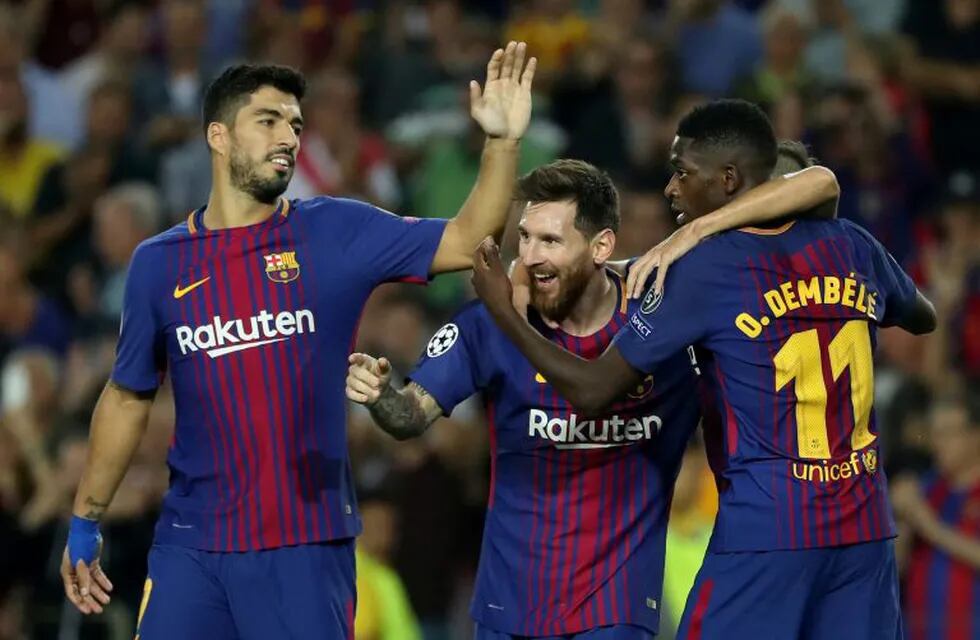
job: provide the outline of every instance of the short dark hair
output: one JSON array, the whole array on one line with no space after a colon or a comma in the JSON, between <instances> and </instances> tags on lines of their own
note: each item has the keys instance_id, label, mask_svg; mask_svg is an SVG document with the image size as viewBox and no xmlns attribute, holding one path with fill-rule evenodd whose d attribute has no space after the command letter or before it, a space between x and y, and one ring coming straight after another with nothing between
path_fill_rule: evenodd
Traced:
<instances>
[{"instance_id":1,"label":"short dark hair","mask_svg":"<svg viewBox=\"0 0 980 640\"><path fill-rule=\"evenodd\" d=\"M777 147L777 159L772 173L775 177L799 171L817 164L817 159L811 156L805 144L799 141L793 140L779 140Z\"/></svg>"},{"instance_id":2,"label":"short dark hair","mask_svg":"<svg viewBox=\"0 0 980 640\"><path fill-rule=\"evenodd\" d=\"M588 162L574 159L560 159L532 170L518 180L515 197L519 201L535 203L571 201L576 204L575 227L590 239L605 228L617 232L620 222L619 195L609 175Z\"/></svg>"},{"instance_id":3,"label":"short dark hair","mask_svg":"<svg viewBox=\"0 0 980 640\"><path fill-rule=\"evenodd\" d=\"M230 127L238 110L247 103L251 94L263 87L269 86L295 96L298 101L302 100L306 91L306 81L301 73L290 67L278 65L262 65L242 64L229 67L207 87L203 103L203 128L205 132L211 122L221 122Z\"/></svg>"},{"instance_id":4,"label":"short dark hair","mask_svg":"<svg viewBox=\"0 0 980 640\"><path fill-rule=\"evenodd\" d=\"M679 122L677 136L693 139L695 145L729 149L737 149L740 158L745 158L750 164L749 169L758 178L767 178L775 165L777 157L777 144L771 121L759 106L748 101L737 99L725 99L710 102L694 108Z\"/></svg>"}]
</instances>

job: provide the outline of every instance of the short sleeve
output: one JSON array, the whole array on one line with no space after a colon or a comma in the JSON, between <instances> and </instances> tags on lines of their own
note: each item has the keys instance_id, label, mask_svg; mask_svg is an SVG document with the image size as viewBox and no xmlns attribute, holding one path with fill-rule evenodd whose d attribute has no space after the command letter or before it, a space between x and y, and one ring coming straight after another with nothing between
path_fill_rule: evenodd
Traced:
<instances>
[{"instance_id":1,"label":"short sleeve","mask_svg":"<svg viewBox=\"0 0 980 640\"><path fill-rule=\"evenodd\" d=\"M160 373L163 368L163 346L153 306L152 281L153 265L145 247L141 246L135 251L130 263L126 279L124 298L120 324L120 333L116 349L116 358L111 378L116 384L135 392L153 391L160 385Z\"/></svg>"},{"instance_id":2,"label":"short sleeve","mask_svg":"<svg viewBox=\"0 0 980 640\"><path fill-rule=\"evenodd\" d=\"M338 202L351 209L356 220L356 227L346 250L349 256L374 276L373 280L378 283L389 281L403 281L419 283L428 283L431 265L448 221L440 219L423 219L399 216L368 204L352 200L339 198Z\"/></svg>"},{"instance_id":3,"label":"short sleeve","mask_svg":"<svg viewBox=\"0 0 980 640\"><path fill-rule=\"evenodd\" d=\"M486 323L482 321L481 305L472 302L446 324L437 330L427 344L416 367L408 377L434 397L447 416L451 414L454 407L484 387L488 376L484 370L486 359L485 349L481 351L480 345L484 343Z\"/></svg>"},{"instance_id":4,"label":"short sleeve","mask_svg":"<svg viewBox=\"0 0 980 640\"><path fill-rule=\"evenodd\" d=\"M852 236L867 247L872 267L872 276L878 288L878 323L885 327L897 325L917 299L917 289L912 279L899 265L892 255L867 231L853 223L844 221Z\"/></svg>"},{"instance_id":5,"label":"short sleeve","mask_svg":"<svg viewBox=\"0 0 980 640\"><path fill-rule=\"evenodd\" d=\"M661 295L654 295L652 276L651 285L639 304L631 304L628 323L619 330L613 342L622 356L634 369L646 373L652 372L658 364L682 351L702 338L708 331L707 319L709 315L700 303L704 296L704 285L697 276L699 266L696 257L704 252L696 250L672 266L667 278Z\"/></svg>"}]
</instances>

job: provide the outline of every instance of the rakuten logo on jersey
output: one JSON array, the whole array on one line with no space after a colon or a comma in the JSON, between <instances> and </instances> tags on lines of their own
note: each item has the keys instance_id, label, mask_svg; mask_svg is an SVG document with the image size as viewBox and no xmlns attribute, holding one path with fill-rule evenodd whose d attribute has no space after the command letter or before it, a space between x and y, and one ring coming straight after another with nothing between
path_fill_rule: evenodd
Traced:
<instances>
[{"instance_id":1,"label":"rakuten logo on jersey","mask_svg":"<svg viewBox=\"0 0 980 640\"><path fill-rule=\"evenodd\" d=\"M305 309L294 311L283 311L274 315L266 310L261 310L258 314L245 319L224 320L219 316L214 316L211 323L196 327L191 327L186 325L177 327L176 336L180 352L185 355L204 349L209 357L216 358L231 353L286 340L296 334L311 333L315 332L315 321L312 311Z\"/></svg>"},{"instance_id":2,"label":"rakuten logo on jersey","mask_svg":"<svg viewBox=\"0 0 980 640\"><path fill-rule=\"evenodd\" d=\"M655 415L624 419L617 415L597 420L589 419L583 420L573 412L568 419L553 417L543 410L532 409L529 414L529 436L542 438L554 442L557 449L588 449L624 446L645 440L651 440L660 430L662 423L661 419Z\"/></svg>"}]
</instances>

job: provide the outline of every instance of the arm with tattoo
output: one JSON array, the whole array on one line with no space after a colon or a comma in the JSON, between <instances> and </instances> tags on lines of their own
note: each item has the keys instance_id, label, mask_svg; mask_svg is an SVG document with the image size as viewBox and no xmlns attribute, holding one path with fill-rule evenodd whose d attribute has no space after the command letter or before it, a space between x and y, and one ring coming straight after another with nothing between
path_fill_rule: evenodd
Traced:
<instances>
[{"instance_id":1,"label":"arm with tattoo","mask_svg":"<svg viewBox=\"0 0 980 640\"><path fill-rule=\"evenodd\" d=\"M391 382L391 366L386 357L377 358L361 353L353 353L349 359L349 369L346 385L346 394L349 399L366 407L377 424L385 431L400 441L421 435L443 412L437 401L423 388L414 382L399 390L395 389Z\"/></svg>"},{"instance_id":2,"label":"arm with tattoo","mask_svg":"<svg viewBox=\"0 0 980 640\"><path fill-rule=\"evenodd\" d=\"M378 426L398 440L404 440L422 435L425 431L443 412L437 401L422 387L413 382L398 391L390 384L384 387L375 403L367 408Z\"/></svg>"}]
</instances>

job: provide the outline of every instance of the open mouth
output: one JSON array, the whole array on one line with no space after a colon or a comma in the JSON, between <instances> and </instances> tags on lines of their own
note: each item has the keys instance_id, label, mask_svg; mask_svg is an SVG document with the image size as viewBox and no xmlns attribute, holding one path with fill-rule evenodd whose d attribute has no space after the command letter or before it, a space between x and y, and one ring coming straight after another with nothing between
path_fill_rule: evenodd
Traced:
<instances>
[{"instance_id":1,"label":"open mouth","mask_svg":"<svg viewBox=\"0 0 980 640\"><path fill-rule=\"evenodd\" d=\"M280 154L271 157L269 161L280 171L288 171L293 167L294 163L293 159L290 155Z\"/></svg>"},{"instance_id":2,"label":"open mouth","mask_svg":"<svg viewBox=\"0 0 980 640\"><path fill-rule=\"evenodd\" d=\"M547 289L557 284L558 280L557 275L552 273L536 273L531 276L539 289Z\"/></svg>"}]
</instances>

